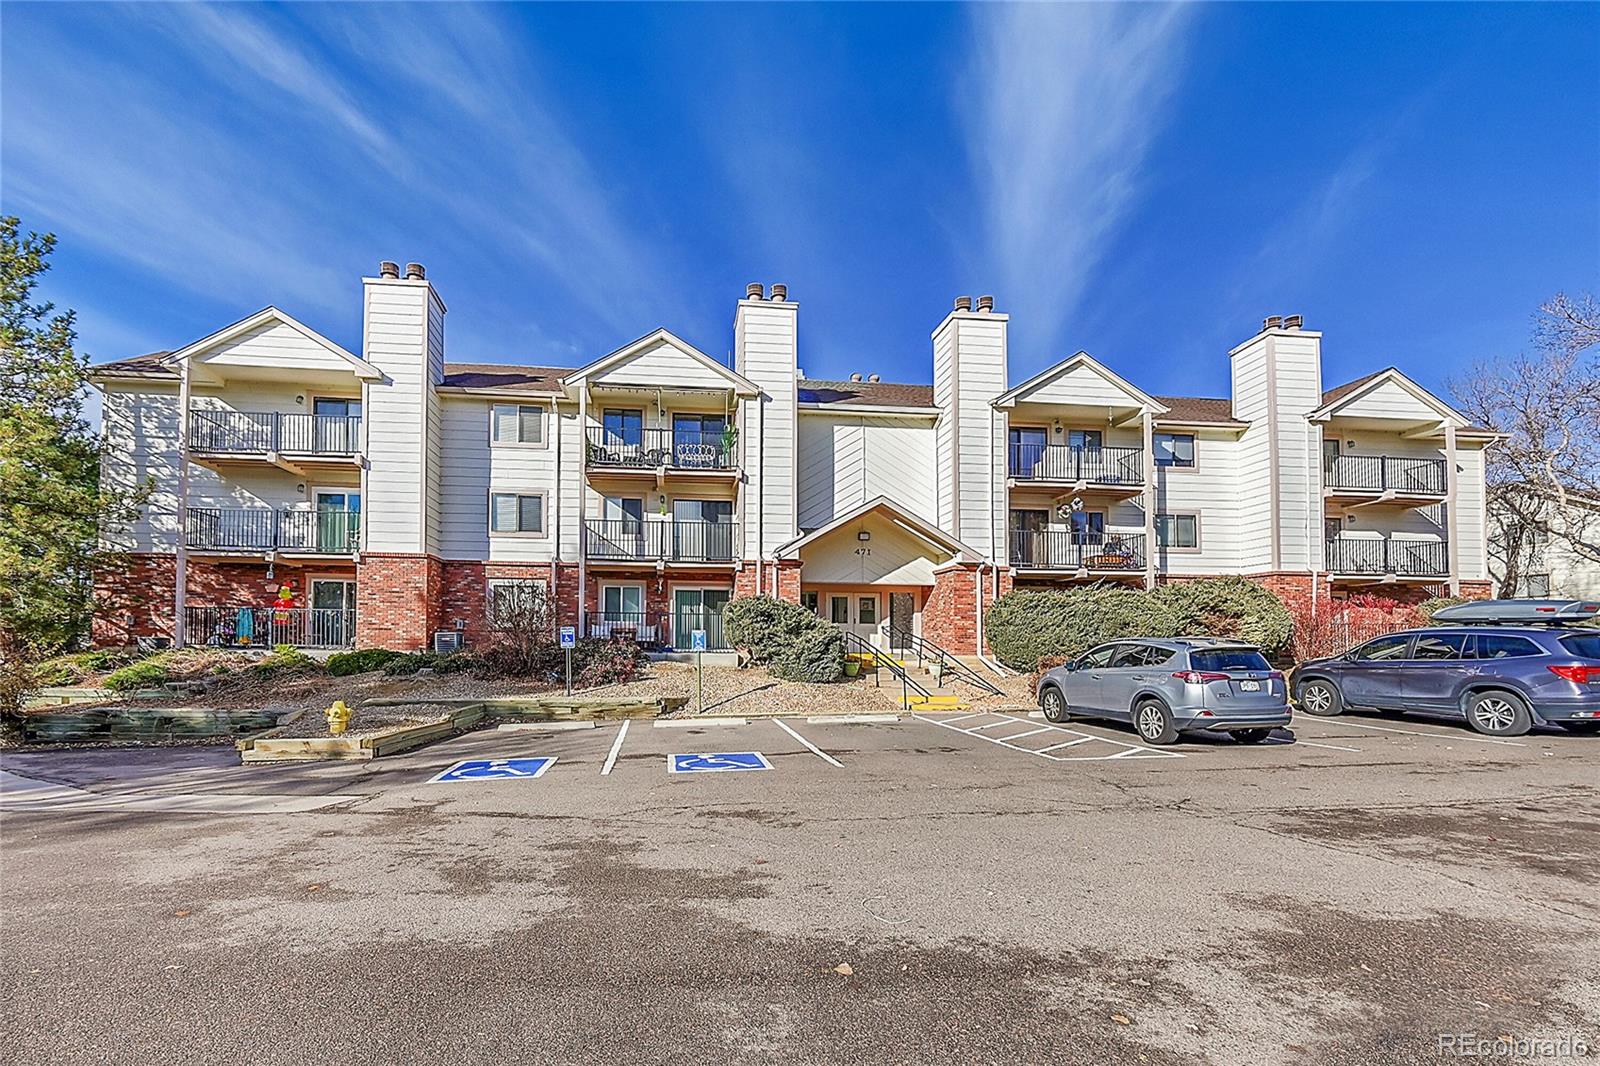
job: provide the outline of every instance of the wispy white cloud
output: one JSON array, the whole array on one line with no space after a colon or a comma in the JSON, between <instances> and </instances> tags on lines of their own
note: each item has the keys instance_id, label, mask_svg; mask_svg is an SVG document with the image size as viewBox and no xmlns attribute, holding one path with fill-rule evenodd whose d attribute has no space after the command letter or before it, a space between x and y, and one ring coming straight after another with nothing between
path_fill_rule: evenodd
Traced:
<instances>
[{"instance_id":1,"label":"wispy white cloud","mask_svg":"<svg viewBox=\"0 0 1600 1066\"><path fill-rule=\"evenodd\" d=\"M1145 153L1165 120L1167 102L1181 75L1191 16L1188 7L1101 4L992 4L974 13L975 54L958 98L981 224L971 271L993 282L1007 309L1016 311L1035 343L1055 342L1137 199Z\"/></svg>"}]
</instances>

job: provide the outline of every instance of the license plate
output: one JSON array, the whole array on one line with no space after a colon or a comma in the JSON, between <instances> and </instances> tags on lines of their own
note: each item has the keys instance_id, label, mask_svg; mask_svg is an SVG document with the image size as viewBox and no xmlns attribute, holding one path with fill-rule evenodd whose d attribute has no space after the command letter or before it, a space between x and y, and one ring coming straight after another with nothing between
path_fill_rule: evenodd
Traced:
<instances>
[{"instance_id":1,"label":"license plate","mask_svg":"<svg viewBox=\"0 0 1600 1066\"><path fill-rule=\"evenodd\" d=\"M1242 691L1251 692L1259 692L1261 689L1261 682L1254 680L1244 680L1240 682L1240 687Z\"/></svg>"}]
</instances>

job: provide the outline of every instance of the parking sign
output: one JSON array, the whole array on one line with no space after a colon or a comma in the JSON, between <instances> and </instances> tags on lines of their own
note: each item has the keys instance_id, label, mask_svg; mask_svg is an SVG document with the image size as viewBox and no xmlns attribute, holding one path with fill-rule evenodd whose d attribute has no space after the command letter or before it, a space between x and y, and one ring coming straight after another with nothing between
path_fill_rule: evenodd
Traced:
<instances>
[{"instance_id":1,"label":"parking sign","mask_svg":"<svg viewBox=\"0 0 1600 1066\"><path fill-rule=\"evenodd\" d=\"M691 651L702 652L707 650L707 638L706 631L702 629L696 629L691 632Z\"/></svg>"},{"instance_id":2,"label":"parking sign","mask_svg":"<svg viewBox=\"0 0 1600 1066\"><path fill-rule=\"evenodd\" d=\"M561 626L559 630L559 646L563 649L571 649L575 647L576 641L576 630L574 626Z\"/></svg>"}]
</instances>

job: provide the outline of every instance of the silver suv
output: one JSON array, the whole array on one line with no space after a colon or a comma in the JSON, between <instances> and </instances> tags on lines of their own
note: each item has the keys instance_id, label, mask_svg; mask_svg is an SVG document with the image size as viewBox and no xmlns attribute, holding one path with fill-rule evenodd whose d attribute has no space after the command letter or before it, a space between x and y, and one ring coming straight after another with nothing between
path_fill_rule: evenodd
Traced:
<instances>
[{"instance_id":1,"label":"silver suv","mask_svg":"<svg viewBox=\"0 0 1600 1066\"><path fill-rule=\"evenodd\" d=\"M1142 739L1151 744L1171 744L1184 732L1226 732L1242 743L1261 743L1275 729L1291 722L1284 675L1272 668L1258 649L1245 643L1208 637L1125 639L1097 646L1070 663L1050 669L1039 679L1037 697L1047 721L1062 723L1077 714L1131 723Z\"/></svg>"}]
</instances>

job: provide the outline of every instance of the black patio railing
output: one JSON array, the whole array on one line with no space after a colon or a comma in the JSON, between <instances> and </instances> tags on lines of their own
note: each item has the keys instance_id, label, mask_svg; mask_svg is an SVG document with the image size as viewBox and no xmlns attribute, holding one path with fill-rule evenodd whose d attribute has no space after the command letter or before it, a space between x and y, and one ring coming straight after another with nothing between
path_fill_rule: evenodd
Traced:
<instances>
[{"instance_id":1,"label":"black patio railing","mask_svg":"<svg viewBox=\"0 0 1600 1066\"><path fill-rule=\"evenodd\" d=\"M1400 492L1444 496L1447 488L1445 461L1441 459L1341 454L1327 463L1325 470L1325 486L1332 489L1381 492L1391 490Z\"/></svg>"},{"instance_id":2,"label":"black patio railing","mask_svg":"<svg viewBox=\"0 0 1600 1066\"><path fill-rule=\"evenodd\" d=\"M1010 563L1023 569L1114 571L1142 571L1145 567L1145 535L1141 533L1099 533L1056 530L1032 531L1014 530L1009 534Z\"/></svg>"},{"instance_id":3,"label":"black patio railing","mask_svg":"<svg viewBox=\"0 0 1600 1066\"><path fill-rule=\"evenodd\" d=\"M359 548L360 512L341 510L188 507L186 516L185 543L190 549L339 553L353 552Z\"/></svg>"},{"instance_id":4,"label":"black patio railing","mask_svg":"<svg viewBox=\"0 0 1600 1066\"><path fill-rule=\"evenodd\" d=\"M356 619L355 610L341 609L260 607L256 606L185 606L186 640L188 644L221 647L270 647L281 644L310 648L350 647L354 643Z\"/></svg>"},{"instance_id":5,"label":"black patio railing","mask_svg":"<svg viewBox=\"0 0 1600 1066\"><path fill-rule=\"evenodd\" d=\"M1130 486L1142 485L1144 477L1144 455L1141 447L1125 447L1075 448L1068 445L1028 444L1013 444L1009 446L1008 469L1010 476L1022 481L1081 482L1107 485Z\"/></svg>"},{"instance_id":6,"label":"black patio railing","mask_svg":"<svg viewBox=\"0 0 1600 1066\"><path fill-rule=\"evenodd\" d=\"M707 651L730 650L724 634L722 611L702 608L678 611L639 611L601 610L584 613L583 635L588 638L632 641L648 648L692 651L692 635L695 630L705 630Z\"/></svg>"},{"instance_id":7,"label":"black patio railing","mask_svg":"<svg viewBox=\"0 0 1600 1066\"><path fill-rule=\"evenodd\" d=\"M361 450L361 416L215 410L191 410L189 416L189 446L192 451L204 453L245 454L283 453L337 456L353 456Z\"/></svg>"},{"instance_id":8,"label":"black patio railing","mask_svg":"<svg viewBox=\"0 0 1600 1066\"><path fill-rule=\"evenodd\" d=\"M677 520L623 519L586 520L584 524L584 551L589 559L612 560L726 563L736 559L737 527L735 523Z\"/></svg>"},{"instance_id":9,"label":"black patio railing","mask_svg":"<svg viewBox=\"0 0 1600 1066\"><path fill-rule=\"evenodd\" d=\"M661 468L688 470L734 470L737 460L733 434L714 430L704 432L684 429L626 429L620 430L591 427L587 431L588 463L591 467L652 469Z\"/></svg>"},{"instance_id":10,"label":"black patio railing","mask_svg":"<svg viewBox=\"0 0 1600 1066\"><path fill-rule=\"evenodd\" d=\"M1364 538L1340 537L1326 542L1326 567L1331 573L1375 576L1448 577L1448 550L1446 541L1403 540L1388 538Z\"/></svg>"}]
</instances>

